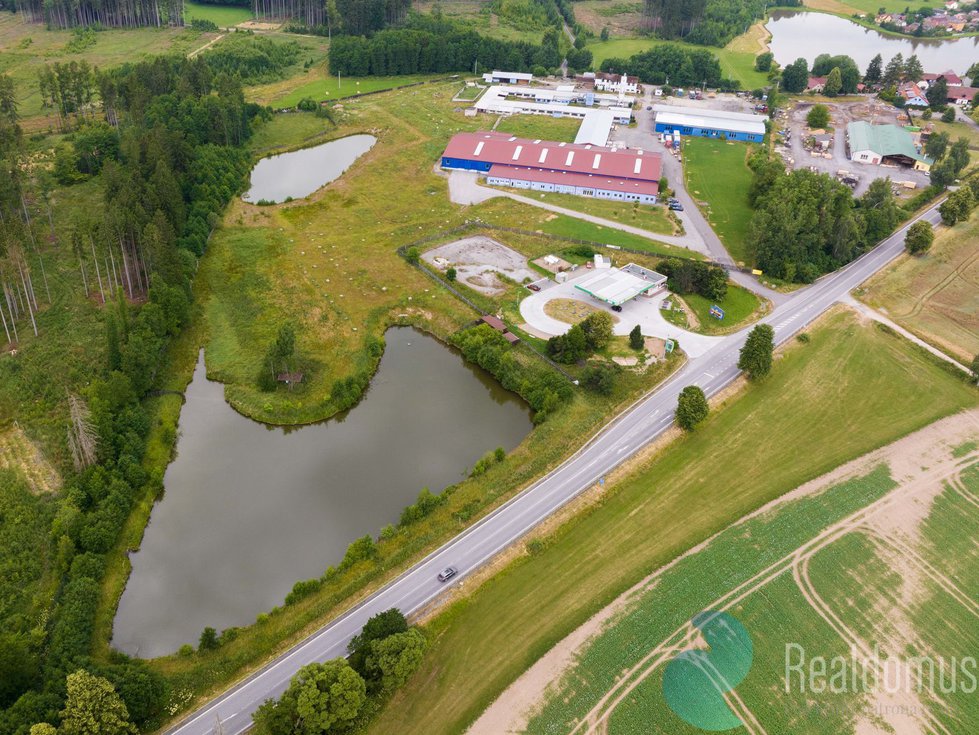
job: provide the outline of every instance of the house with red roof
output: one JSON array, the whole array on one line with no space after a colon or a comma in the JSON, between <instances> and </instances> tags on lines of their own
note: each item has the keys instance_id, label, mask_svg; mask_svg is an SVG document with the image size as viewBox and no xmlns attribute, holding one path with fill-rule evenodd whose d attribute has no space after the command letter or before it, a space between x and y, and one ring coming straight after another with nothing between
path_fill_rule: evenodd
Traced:
<instances>
[{"instance_id":1,"label":"house with red roof","mask_svg":"<svg viewBox=\"0 0 979 735\"><path fill-rule=\"evenodd\" d=\"M660 153L641 150L518 138L499 132L456 133L450 140L441 158L441 168L476 172L485 176L487 184L549 192L565 193L605 199L653 204L657 202L662 165Z\"/></svg>"}]
</instances>

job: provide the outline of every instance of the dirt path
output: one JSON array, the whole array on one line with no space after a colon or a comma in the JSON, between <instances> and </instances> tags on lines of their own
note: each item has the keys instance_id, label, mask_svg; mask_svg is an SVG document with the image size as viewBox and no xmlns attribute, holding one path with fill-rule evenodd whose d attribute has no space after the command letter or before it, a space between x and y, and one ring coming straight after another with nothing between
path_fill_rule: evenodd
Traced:
<instances>
[{"instance_id":1,"label":"dirt path","mask_svg":"<svg viewBox=\"0 0 979 735\"><path fill-rule=\"evenodd\" d=\"M215 38L210 41L197 49L193 50L188 53L188 58L193 58L199 54L215 44L224 38L225 34L222 33Z\"/></svg>"},{"instance_id":2,"label":"dirt path","mask_svg":"<svg viewBox=\"0 0 979 735\"><path fill-rule=\"evenodd\" d=\"M972 409L941 420L889 445L850 462L789 492L736 522L732 528L774 510L785 503L817 493L846 480L864 475L881 463L887 463L899 487L877 501L826 529L801 547L710 604L705 609L725 610L737 604L786 572L807 577L808 558L844 535L867 526L870 519L906 515L922 493L930 493L948 479L954 483L963 466L979 458L976 451L967 458L952 459L950 449L979 435L979 409ZM659 578L682 559L706 549L716 538L716 534L647 577L540 659L532 668L512 684L470 729L470 734L521 732L534 711L559 684L562 675L572 669L576 656L602 628L639 599L638 593L656 584ZM677 629L631 668L622 672L616 684L573 729L572 733L600 733L606 731L609 714L651 673L666 663L677 653L694 645L697 631L689 623ZM929 729L942 731L928 714ZM956 599L961 600L961 591L956 589Z\"/></svg>"}]
</instances>

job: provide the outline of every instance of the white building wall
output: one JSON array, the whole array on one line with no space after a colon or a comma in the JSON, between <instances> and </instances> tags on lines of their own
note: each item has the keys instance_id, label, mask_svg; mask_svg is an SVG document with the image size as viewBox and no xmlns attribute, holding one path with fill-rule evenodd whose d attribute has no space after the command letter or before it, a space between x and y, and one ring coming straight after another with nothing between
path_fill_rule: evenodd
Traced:
<instances>
[{"instance_id":1,"label":"white building wall","mask_svg":"<svg viewBox=\"0 0 979 735\"><path fill-rule=\"evenodd\" d=\"M586 196L608 200L638 202L642 204L657 204L657 196L642 194L633 194L624 192L587 187L573 186L508 178L490 175L486 177L487 184L491 185L533 190Z\"/></svg>"}]
</instances>

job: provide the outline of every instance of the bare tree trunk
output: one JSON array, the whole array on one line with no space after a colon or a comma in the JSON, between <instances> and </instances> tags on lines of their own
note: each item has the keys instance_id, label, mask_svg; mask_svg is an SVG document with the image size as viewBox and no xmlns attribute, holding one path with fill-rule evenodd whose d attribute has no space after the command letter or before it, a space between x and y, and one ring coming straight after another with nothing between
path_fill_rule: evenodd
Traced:
<instances>
[{"instance_id":1,"label":"bare tree trunk","mask_svg":"<svg viewBox=\"0 0 979 735\"><path fill-rule=\"evenodd\" d=\"M3 326L5 331L7 342L10 343L11 341L11 337L6 318L3 310L0 306L0 320L2 320Z\"/></svg>"},{"instance_id":2,"label":"bare tree trunk","mask_svg":"<svg viewBox=\"0 0 979 735\"><path fill-rule=\"evenodd\" d=\"M103 305L104 305L106 301L97 257L94 247L94 243L90 238L90 244L92 249L93 257L96 269L99 286Z\"/></svg>"},{"instance_id":3,"label":"bare tree trunk","mask_svg":"<svg viewBox=\"0 0 979 735\"><path fill-rule=\"evenodd\" d=\"M114 285L114 291L120 284L120 280L117 275L116 267L114 259L114 255L111 247L107 247L112 267L112 273Z\"/></svg>"},{"instance_id":4,"label":"bare tree trunk","mask_svg":"<svg viewBox=\"0 0 979 735\"><path fill-rule=\"evenodd\" d=\"M78 256L79 261L81 276L82 276L84 292L86 299L87 299L89 293L89 289L87 283L87 278L85 270L84 263L80 252Z\"/></svg>"},{"instance_id":5,"label":"bare tree trunk","mask_svg":"<svg viewBox=\"0 0 979 735\"><path fill-rule=\"evenodd\" d=\"M7 284L5 281L2 285L9 312L11 315L11 324L14 334L14 341L19 343L19 338L17 332L16 325L15 304L12 304L12 298Z\"/></svg>"},{"instance_id":6,"label":"bare tree trunk","mask_svg":"<svg viewBox=\"0 0 979 735\"><path fill-rule=\"evenodd\" d=\"M127 287L128 285L129 296L132 301L133 297L133 291L131 278L125 252L125 251L120 241L120 246L122 261L122 265L121 269L125 275Z\"/></svg>"},{"instance_id":7,"label":"bare tree trunk","mask_svg":"<svg viewBox=\"0 0 979 735\"><path fill-rule=\"evenodd\" d=\"M27 301L28 312L31 320L33 329L35 336L38 336L38 332L36 323L30 301L30 296L27 290L27 283L24 276L24 272L19 261L18 263L18 269L20 273L22 284L24 288Z\"/></svg>"}]
</instances>

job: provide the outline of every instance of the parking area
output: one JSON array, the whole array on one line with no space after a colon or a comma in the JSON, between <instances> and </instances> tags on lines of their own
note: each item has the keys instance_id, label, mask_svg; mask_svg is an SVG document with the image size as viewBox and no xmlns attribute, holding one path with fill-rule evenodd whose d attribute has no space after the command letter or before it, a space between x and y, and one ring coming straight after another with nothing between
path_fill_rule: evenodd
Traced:
<instances>
[{"instance_id":1,"label":"parking area","mask_svg":"<svg viewBox=\"0 0 979 735\"><path fill-rule=\"evenodd\" d=\"M862 100L834 103L824 101L798 101L793 108L782 113L776 121L786 134L776 136L776 150L789 167L796 169L806 168L833 176L851 185L857 197L865 193L871 182L878 178L889 178L894 182L913 182L916 190L929 185L928 173L893 164L872 165L851 161L846 155L846 127L848 123L861 120L881 124L904 125L908 123L906 115L889 104L873 99ZM823 104L829 109L830 129L811 130L805 121L814 104ZM817 141L815 146L810 139ZM819 144L825 141L825 147Z\"/></svg>"},{"instance_id":2,"label":"parking area","mask_svg":"<svg viewBox=\"0 0 979 735\"><path fill-rule=\"evenodd\" d=\"M532 293L520 303L520 312L531 332L544 338L568 332L572 324L556 319L546 313L545 307L548 302L556 299L580 301L593 308L605 310L615 318L614 333L618 335L627 335L638 323L644 336L676 340L689 357L697 357L712 349L722 338L693 333L671 324L663 318L661 308L662 302L669 297L668 292L662 292L652 297L640 296L623 304L617 313L606 303L589 297L575 287L576 280L592 272L586 269L579 269L570 275L565 283L550 283L539 292Z\"/></svg>"}]
</instances>

